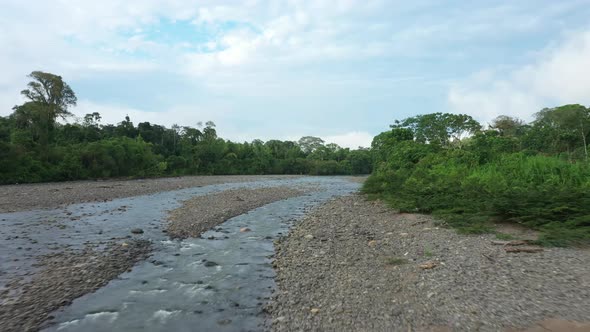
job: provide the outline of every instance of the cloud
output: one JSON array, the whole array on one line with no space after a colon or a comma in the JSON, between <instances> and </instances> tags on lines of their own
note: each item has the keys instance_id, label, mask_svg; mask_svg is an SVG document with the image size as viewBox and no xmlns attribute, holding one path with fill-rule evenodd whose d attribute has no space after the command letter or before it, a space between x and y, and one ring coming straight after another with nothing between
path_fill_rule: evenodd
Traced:
<instances>
[{"instance_id":1,"label":"cloud","mask_svg":"<svg viewBox=\"0 0 590 332\"><path fill-rule=\"evenodd\" d=\"M537 108L548 104L545 98L567 97L571 100L584 93L587 80L574 76L577 64L584 65L584 51L576 50L576 40L569 45L571 56L555 57L560 61L550 62L553 49L546 49L534 64L543 68L494 68L497 63L514 64L529 56L530 43L542 44L559 34L586 24L590 9L586 0L558 2L552 0L479 2L442 4L434 0L290 0L286 1L252 0L237 1L231 0L64 0L31 4L18 0L3 0L0 16L0 69L0 114L9 114L11 106L21 101L18 93L26 84L25 75L34 70L44 70L61 75L76 91L81 101L76 112L100 111L106 122L118 122L128 113L135 123L142 121L187 125L206 120L217 121L223 138L279 138L301 133L325 137L332 135L339 145L368 145L372 132L378 132L394 119L430 111L440 111L447 101L454 109L486 114L490 118L501 109ZM556 77L564 73L581 84L565 93ZM493 68L476 77L459 80L447 91L446 79L466 76L482 68ZM575 65L565 67L567 60Z\"/></svg>"},{"instance_id":2,"label":"cloud","mask_svg":"<svg viewBox=\"0 0 590 332\"><path fill-rule=\"evenodd\" d=\"M342 147L346 147L348 148L355 149L359 147L370 147L373 139L375 136L367 132L359 131L354 131L346 133L337 135L325 136L321 138L327 143L335 143Z\"/></svg>"},{"instance_id":3,"label":"cloud","mask_svg":"<svg viewBox=\"0 0 590 332\"><path fill-rule=\"evenodd\" d=\"M212 121L218 123L223 123L230 113L221 107L203 109L195 105L187 106L178 106L158 112L148 111L121 105L97 103L89 100L80 100L77 105L72 111L76 117L81 118L86 114L97 112L101 114L101 123L106 124L116 124L122 121L128 115L133 123L136 125L140 122L148 122L169 127L175 124L182 126L187 126L196 127L198 122Z\"/></svg>"},{"instance_id":4,"label":"cloud","mask_svg":"<svg viewBox=\"0 0 590 332\"><path fill-rule=\"evenodd\" d=\"M537 56L533 63L508 70L497 69L483 70L475 74L468 79L453 85L448 94L448 101L451 109L457 112L469 114L487 122L500 114L516 116L527 120L531 119L532 114L545 107L574 103L590 105L590 29L570 34L562 41L541 51Z\"/></svg>"}]
</instances>

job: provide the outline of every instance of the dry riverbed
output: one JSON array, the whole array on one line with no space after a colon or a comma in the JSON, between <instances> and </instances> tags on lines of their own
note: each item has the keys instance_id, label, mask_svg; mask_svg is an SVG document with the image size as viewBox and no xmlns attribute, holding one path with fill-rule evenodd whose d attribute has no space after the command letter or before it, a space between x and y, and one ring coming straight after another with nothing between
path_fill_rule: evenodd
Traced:
<instances>
[{"instance_id":1,"label":"dry riverbed","mask_svg":"<svg viewBox=\"0 0 590 332\"><path fill-rule=\"evenodd\" d=\"M166 178L127 180L81 181L70 182L12 185L6 185L0 186L0 213L22 211L41 208L52 208L77 203L102 201L125 197L135 196L180 189L198 187L215 184L260 181L265 179L272 180L295 178L300 176L284 175L271 175L267 176L193 176Z\"/></svg>"},{"instance_id":2,"label":"dry riverbed","mask_svg":"<svg viewBox=\"0 0 590 332\"><path fill-rule=\"evenodd\" d=\"M225 191L215 194L195 197L182 203L182 206L170 213L170 219L167 228L168 235L172 238L176 238L183 239L191 237L198 237L204 232L216 226L233 217L237 216L264 205L280 200L302 195L303 191L286 187L275 187L271 188L249 189L238 189Z\"/></svg>"},{"instance_id":3,"label":"dry riverbed","mask_svg":"<svg viewBox=\"0 0 590 332\"><path fill-rule=\"evenodd\" d=\"M396 213L379 202L368 202L359 194L336 199L312 212L278 243L275 264L278 288L267 310L270 314L269 330L278 331L521 331L590 331L590 325L576 324L590 320L590 250L548 248L536 253L510 253L511 246L493 245L494 235L472 236L459 235L455 231L436 227L429 216Z\"/></svg>"}]
</instances>

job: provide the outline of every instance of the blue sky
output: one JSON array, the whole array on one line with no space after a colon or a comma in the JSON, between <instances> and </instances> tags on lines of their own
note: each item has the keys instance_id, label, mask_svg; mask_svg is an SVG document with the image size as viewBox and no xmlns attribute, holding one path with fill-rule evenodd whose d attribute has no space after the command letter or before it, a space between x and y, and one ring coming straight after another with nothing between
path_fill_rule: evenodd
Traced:
<instances>
[{"instance_id":1,"label":"blue sky","mask_svg":"<svg viewBox=\"0 0 590 332\"><path fill-rule=\"evenodd\" d=\"M148 121L168 125L195 125L200 121L214 120L222 137L238 141L273 138L295 140L304 135L319 136L346 147L367 146L373 136L384 130L395 120L422 113L439 112L468 113L484 123L501 114L515 115L529 121L531 115L543 107L569 103L590 103L590 0L483 1L311 0L268 1L258 0L227 1L167 0L39 1L34 5L18 0L0 0L0 69L0 115L9 115L12 106L21 102L19 92L27 82L26 75L33 70L49 71L63 76L77 94L80 104L72 111L78 116L97 111L103 115L103 122L117 123L128 114L134 122Z\"/></svg>"}]
</instances>

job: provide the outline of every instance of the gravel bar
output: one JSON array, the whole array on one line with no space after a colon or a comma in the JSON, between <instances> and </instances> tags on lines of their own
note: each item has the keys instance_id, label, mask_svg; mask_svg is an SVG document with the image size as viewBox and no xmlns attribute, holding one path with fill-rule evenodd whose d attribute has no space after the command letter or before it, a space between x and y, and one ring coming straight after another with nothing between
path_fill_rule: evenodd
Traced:
<instances>
[{"instance_id":1,"label":"gravel bar","mask_svg":"<svg viewBox=\"0 0 590 332\"><path fill-rule=\"evenodd\" d=\"M196 197L183 202L182 206L170 212L169 221L167 228L167 232L170 237L175 238L183 239L191 237L198 237L204 232L218 225L231 218L245 213L249 211L267 204L292 197L303 195L303 191L282 186L280 187L275 187L255 189L241 189L229 190L210 195Z\"/></svg>"},{"instance_id":2,"label":"gravel bar","mask_svg":"<svg viewBox=\"0 0 590 332\"><path fill-rule=\"evenodd\" d=\"M0 185L0 213L12 212L44 208L55 208L65 205L87 202L104 201L120 198L149 194L158 192L225 183L248 182L266 180L295 178L300 176L284 175L271 175L267 176L188 176L184 177L126 180L82 181L54 183L12 185Z\"/></svg>"},{"instance_id":3,"label":"gravel bar","mask_svg":"<svg viewBox=\"0 0 590 332\"><path fill-rule=\"evenodd\" d=\"M454 230L437 227L429 216L397 213L379 202L368 202L360 194L336 199L317 209L305 218L284 238L276 243L277 252L274 263L278 288L267 308L270 315L268 329L275 331L517 331L589 331L590 309L590 251L583 249L546 248L536 253L509 253L503 245L493 245L494 235L470 236L457 234Z\"/></svg>"},{"instance_id":4,"label":"gravel bar","mask_svg":"<svg viewBox=\"0 0 590 332\"><path fill-rule=\"evenodd\" d=\"M11 289L20 289L20 296L1 297L7 299L13 299L0 305L0 329L6 332L35 331L39 330L52 312L65 305L69 305L73 300L85 294L93 292L103 286L122 273L130 269L138 262L146 258L149 254L151 245L149 241L141 240L132 240L125 242L111 242L105 250L95 250L89 247L81 251L68 250L52 255L44 257L39 264L43 269L41 273L36 273L32 280L23 284L22 288L17 285L12 285ZM9 292L9 288L3 292Z\"/></svg>"}]
</instances>

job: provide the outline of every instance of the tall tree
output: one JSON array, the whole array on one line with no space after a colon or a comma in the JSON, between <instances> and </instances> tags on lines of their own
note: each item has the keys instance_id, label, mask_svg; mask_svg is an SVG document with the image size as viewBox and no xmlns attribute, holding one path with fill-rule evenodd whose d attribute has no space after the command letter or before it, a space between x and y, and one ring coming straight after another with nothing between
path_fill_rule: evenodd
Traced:
<instances>
[{"instance_id":1,"label":"tall tree","mask_svg":"<svg viewBox=\"0 0 590 332\"><path fill-rule=\"evenodd\" d=\"M481 129L481 125L469 115L461 114L439 113L433 113L407 118L401 121L396 121L394 125L391 125L391 128L406 128L412 130L415 140L420 143L437 143L444 147L448 147L454 141L458 141L466 135L473 134Z\"/></svg>"},{"instance_id":2,"label":"tall tree","mask_svg":"<svg viewBox=\"0 0 590 332\"><path fill-rule=\"evenodd\" d=\"M554 129L557 133L556 141L562 141L568 148L582 145L584 151L585 159L588 160L587 137L590 132L590 109L578 104L571 104L553 108L546 108L535 114L536 119L535 124L540 127L546 127ZM575 143L577 140L578 144Z\"/></svg>"},{"instance_id":3,"label":"tall tree","mask_svg":"<svg viewBox=\"0 0 590 332\"><path fill-rule=\"evenodd\" d=\"M519 131L524 125L524 121L515 117L508 116L504 115L500 115L493 120L489 128L499 132L501 136L516 136L519 132Z\"/></svg>"},{"instance_id":4,"label":"tall tree","mask_svg":"<svg viewBox=\"0 0 590 332\"><path fill-rule=\"evenodd\" d=\"M33 80L28 83L28 88L21 91L22 95L29 100L29 102L34 104L34 108L38 113L38 126L40 129L40 136L39 140L42 145L46 145L49 139L49 135L53 128L58 117L65 118L71 115L68 108L77 104L77 98L68 84L63 81L62 77L53 74L40 71L35 71L27 76Z\"/></svg>"},{"instance_id":5,"label":"tall tree","mask_svg":"<svg viewBox=\"0 0 590 332\"><path fill-rule=\"evenodd\" d=\"M298 142L298 144L303 151L304 153L308 154L313 152L324 145L324 140L318 137L309 136L305 136L301 138L300 138Z\"/></svg>"}]
</instances>

